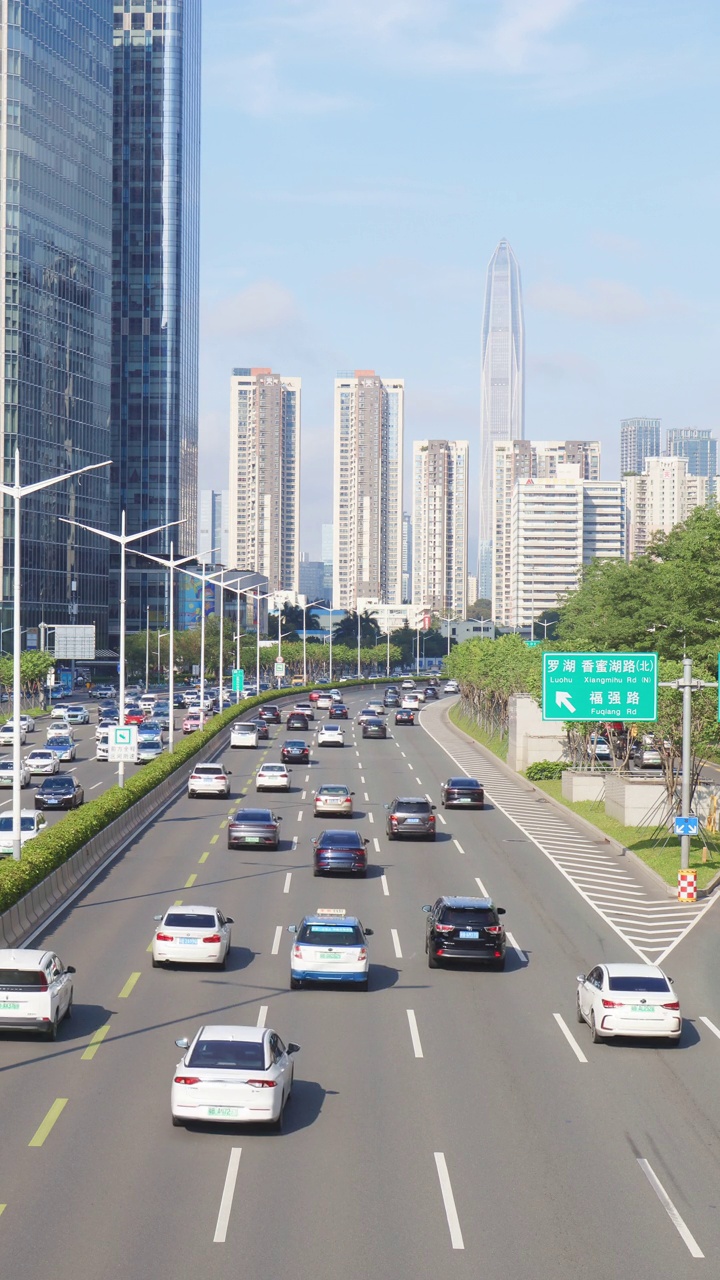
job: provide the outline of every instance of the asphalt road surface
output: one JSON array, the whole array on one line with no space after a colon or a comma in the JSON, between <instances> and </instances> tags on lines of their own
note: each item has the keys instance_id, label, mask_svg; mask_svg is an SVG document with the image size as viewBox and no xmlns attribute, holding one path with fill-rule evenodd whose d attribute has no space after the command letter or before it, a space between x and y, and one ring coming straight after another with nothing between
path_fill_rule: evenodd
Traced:
<instances>
[{"instance_id":1,"label":"asphalt road surface","mask_svg":"<svg viewBox=\"0 0 720 1280\"><path fill-rule=\"evenodd\" d=\"M383 804L397 794L429 794L439 803L439 782L458 768L422 727L393 729L392 739L362 742L347 723L345 749L313 749L311 767L294 766L292 793L266 800L284 818L279 852L227 851L224 827L242 792L264 804L248 780L262 759L278 760L284 726L256 751L224 752L233 772L232 801L180 799L40 937L77 969L75 1011L54 1045L8 1033L0 1042L0 1094L3 1122L0 1236L3 1275L16 1280L138 1280L147 1276L327 1280L363 1274L397 1280L504 1275L512 1280L654 1280L716 1273L720 1257L720 998L715 908L702 915L664 963L677 984L686 1020L680 1047L634 1042L591 1045L588 1029L574 1022L575 974L602 960L637 958L597 911L500 808L443 814L436 843L386 840ZM250 1127L173 1129L168 1106L178 1038L215 1021L269 1025L301 1045L284 1134L257 1133ZM373 928L370 991L289 988L289 925L319 906L344 906ZM483 889L504 907L512 944L505 973L427 968L422 907L442 892L473 893ZM175 902L216 904L235 919L228 971L151 970L149 950L154 914ZM359 813L352 824L369 837L372 867L368 880L312 879L310 839L322 824L312 816L312 791L322 781L352 782Z\"/></svg>"}]
</instances>

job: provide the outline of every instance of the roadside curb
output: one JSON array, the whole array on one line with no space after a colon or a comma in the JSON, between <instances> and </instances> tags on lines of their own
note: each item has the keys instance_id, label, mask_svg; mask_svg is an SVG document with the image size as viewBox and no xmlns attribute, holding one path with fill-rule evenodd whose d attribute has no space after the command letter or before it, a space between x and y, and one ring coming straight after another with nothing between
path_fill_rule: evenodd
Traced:
<instances>
[{"instance_id":1,"label":"roadside curb","mask_svg":"<svg viewBox=\"0 0 720 1280\"><path fill-rule=\"evenodd\" d=\"M656 888L670 898L676 899L676 890L632 851L604 832L587 819L568 808L512 768L504 761L453 722L449 716L450 707L458 704L456 700L449 704L444 704L442 708L442 721L459 738L474 746L480 754L503 772L508 779L521 784L525 790L548 803L574 827L595 841L605 843L616 856L628 859L643 875L647 876ZM699 889L697 895L698 899L710 897L720 882L720 874L706 889Z\"/></svg>"}]
</instances>

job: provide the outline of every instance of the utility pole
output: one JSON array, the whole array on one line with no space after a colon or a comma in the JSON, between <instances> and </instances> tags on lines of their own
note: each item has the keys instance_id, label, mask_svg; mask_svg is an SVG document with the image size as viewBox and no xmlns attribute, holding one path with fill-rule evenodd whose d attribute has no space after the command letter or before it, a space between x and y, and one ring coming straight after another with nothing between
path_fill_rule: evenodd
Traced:
<instances>
[{"instance_id":1,"label":"utility pole","mask_svg":"<svg viewBox=\"0 0 720 1280\"><path fill-rule=\"evenodd\" d=\"M675 681L659 682L659 687L672 689L682 692L683 700L682 733L681 798L682 817L690 816L692 793L692 694L706 688L718 688L717 682L708 682L692 678L692 659L686 655L683 659L683 675ZM684 833L681 837L681 870L689 868L691 835Z\"/></svg>"}]
</instances>

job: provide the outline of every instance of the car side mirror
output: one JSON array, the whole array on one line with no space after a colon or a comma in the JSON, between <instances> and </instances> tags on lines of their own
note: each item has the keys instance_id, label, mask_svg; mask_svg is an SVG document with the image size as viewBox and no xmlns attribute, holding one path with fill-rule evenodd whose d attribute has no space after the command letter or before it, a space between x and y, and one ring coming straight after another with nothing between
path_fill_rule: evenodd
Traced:
<instances>
[{"instance_id":1,"label":"car side mirror","mask_svg":"<svg viewBox=\"0 0 720 1280\"><path fill-rule=\"evenodd\" d=\"M369 843L369 838L365 837L364 839L364 843L367 844Z\"/></svg>"},{"instance_id":2,"label":"car side mirror","mask_svg":"<svg viewBox=\"0 0 720 1280\"><path fill-rule=\"evenodd\" d=\"M387 804L385 804L384 807L387 810L389 810L391 806Z\"/></svg>"},{"instance_id":3,"label":"car side mirror","mask_svg":"<svg viewBox=\"0 0 720 1280\"><path fill-rule=\"evenodd\" d=\"M496 909L498 916L506 914L506 909L501 907L496 908Z\"/></svg>"},{"instance_id":4,"label":"car side mirror","mask_svg":"<svg viewBox=\"0 0 720 1280\"><path fill-rule=\"evenodd\" d=\"M355 794L354 790L353 792L350 793L351 796L354 796Z\"/></svg>"},{"instance_id":5,"label":"car side mirror","mask_svg":"<svg viewBox=\"0 0 720 1280\"><path fill-rule=\"evenodd\" d=\"M73 965L69 965L65 967L65 972L69 974L74 974L76 973L76 969Z\"/></svg>"},{"instance_id":6,"label":"car side mirror","mask_svg":"<svg viewBox=\"0 0 720 1280\"><path fill-rule=\"evenodd\" d=\"M184 1049L188 1049L190 1042L188 1038L179 1038L181 1039L176 1039L175 1043L178 1048Z\"/></svg>"},{"instance_id":7,"label":"car side mirror","mask_svg":"<svg viewBox=\"0 0 720 1280\"><path fill-rule=\"evenodd\" d=\"M371 928L363 926L364 932L366 936L373 936L375 931Z\"/></svg>"},{"instance_id":8,"label":"car side mirror","mask_svg":"<svg viewBox=\"0 0 720 1280\"><path fill-rule=\"evenodd\" d=\"M288 1055L294 1054L300 1051L300 1046L294 1042L290 1042L287 1047L287 1051Z\"/></svg>"},{"instance_id":9,"label":"car side mirror","mask_svg":"<svg viewBox=\"0 0 720 1280\"><path fill-rule=\"evenodd\" d=\"M433 811L436 811L437 807L437 806L433 804L431 807Z\"/></svg>"},{"instance_id":10,"label":"car side mirror","mask_svg":"<svg viewBox=\"0 0 720 1280\"><path fill-rule=\"evenodd\" d=\"M292 934L295 934L297 931L297 926L293 924L291 924L291 925L287 927L287 931Z\"/></svg>"},{"instance_id":11,"label":"car side mirror","mask_svg":"<svg viewBox=\"0 0 720 1280\"><path fill-rule=\"evenodd\" d=\"M586 982L586 975L584 974L580 974L576 976L576 981L580 984L582 984Z\"/></svg>"},{"instance_id":12,"label":"car side mirror","mask_svg":"<svg viewBox=\"0 0 720 1280\"><path fill-rule=\"evenodd\" d=\"M421 910L425 913L429 913L432 909L433 908L429 905L424 905Z\"/></svg>"},{"instance_id":13,"label":"car side mirror","mask_svg":"<svg viewBox=\"0 0 720 1280\"><path fill-rule=\"evenodd\" d=\"M161 914L158 914L153 917L154 921L158 922L162 921L163 917Z\"/></svg>"}]
</instances>

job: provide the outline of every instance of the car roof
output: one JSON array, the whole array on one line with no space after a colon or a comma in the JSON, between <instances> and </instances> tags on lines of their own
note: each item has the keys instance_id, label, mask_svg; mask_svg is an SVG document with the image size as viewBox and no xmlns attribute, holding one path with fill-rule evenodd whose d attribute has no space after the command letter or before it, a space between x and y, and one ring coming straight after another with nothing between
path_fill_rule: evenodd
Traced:
<instances>
[{"instance_id":1,"label":"car roof","mask_svg":"<svg viewBox=\"0 0 720 1280\"><path fill-rule=\"evenodd\" d=\"M666 976L658 966L646 963L606 963L599 966L607 971L609 976L620 977L649 977L651 976L665 978Z\"/></svg>"},{"instance_id":2,"label":"car roof","mask_svg":"<svg viewBox=\"0 0 720 1280\"><path fill-rule=\"evenodd\" d=\"M242 1026L241 1025L206 1025L200 1028L199 1038L203 1040L231 1040L247 1042L262 1043L266 1036L270 1032L270 1028L259 1028L255 1026Z\"/></svg>"},{"instance_id":3,"label":"car roof","mask_svg":"<svg viewBox=\"0 0 720 1280\"><path fill-rule=\"evenodd\" d=\"M172 906L167 908L165 914L175 911L179 911L183 914L191 913L192 914L199 914L211 912L217 913L218 908L213 906L193 905L187 905L183 904L180 906Z\"/></svg>"},{"instance_id":4,"label":"car roof","mask_svg":"<svg viewBox=\"0 0 720 1280\"><path fill-rule=\"evenodd\" d=\"M286 772L286 768L283 763L268 762L260 766L260 772L266 771L281 772Z\"/></svg>"},{"instance_id":5,"label":"car roof","mask_svg":"<svg viewBox=\"0 0 720 1280\"><path fill-rule=\"evenodd\" d=\"M321 844L324 839L331 838L346 841L356 840L364 844L364 840L361 834L357 829L337 828L325 828L320 834L316 843Z\"/></svg>"},{"instance_id":6,"label":"car roof","mask_svg":"<svg viewBox=\"0 0 720 1280\"><path fill-rule=\"evenodd\" d=\"M457 786L455 785L480 786L479 781L475 778L463 776L448 777L446 785Z\"/></svg>"},{"instance_id":7,"label":"car roof","mask_svg":"<svg viewBox=\"0 0 720 1280\"><path fill-rule=\"evenodd\" d=\"M363 928L359 918L348 916L336 917L320 916L316 914L309 914L302 919L301 924L314 924L331 925L335 923L339 925L348 925L355 926Z\"/></svg>"},{"instance_id":8,"label":"car roof","mask_svg":"<svg viewBox=\"0 0 720 1280\"><path fill-rule=\"evenodd\" d=\"M349 792L350 789L347 784L341 783L326 783L319 786L318 793L332 789L333 791L342 790Z\"/></svg>"},{"instance_id":9,"label":"car roof","mask_svg":"<svg viewBox=\"0 0 720 1280\"><path fill-rule=\"evenodd\" d=\"M458 896L452 896L444 895L441 900L447 905L454 908L463 909L494 909L494 904L491 898L485 897L475 897L466 895Z\"/></svg>"},{"instance_id":10,"label":"car roof","mask_svg":"<svg viewBox=\"0 0 720 1280\"><path fill-rule=\"evenodd\" d=\"M425 795L421 796L405 796L395 797L394 803L406 803L410 802L415 803L419 802L430 803Z\"/></svg>"},{"instance_id":11,"label":"car roof","mask_svg":"<svg viewBox=\"0 0 720 1280\"><path fill-rule=\"evenodd\" d=\"M267 808L255 807L239 808L230 821L235 822L240 821L250 815L255 815L260 814L273 816L271 810Z\"/></svg>"},{"instance_id":12,"label":"car roof","mask_svg":"<svg viewBox=\"0 0 720 1280\"><path fill-rule=\"evenodd\" d=\"M41 964L46 958L54 953L43 950L13 949L1 949L0 954L0 967L10 967L22 970L30 970Z\"/></svg>"}]
</instances>

